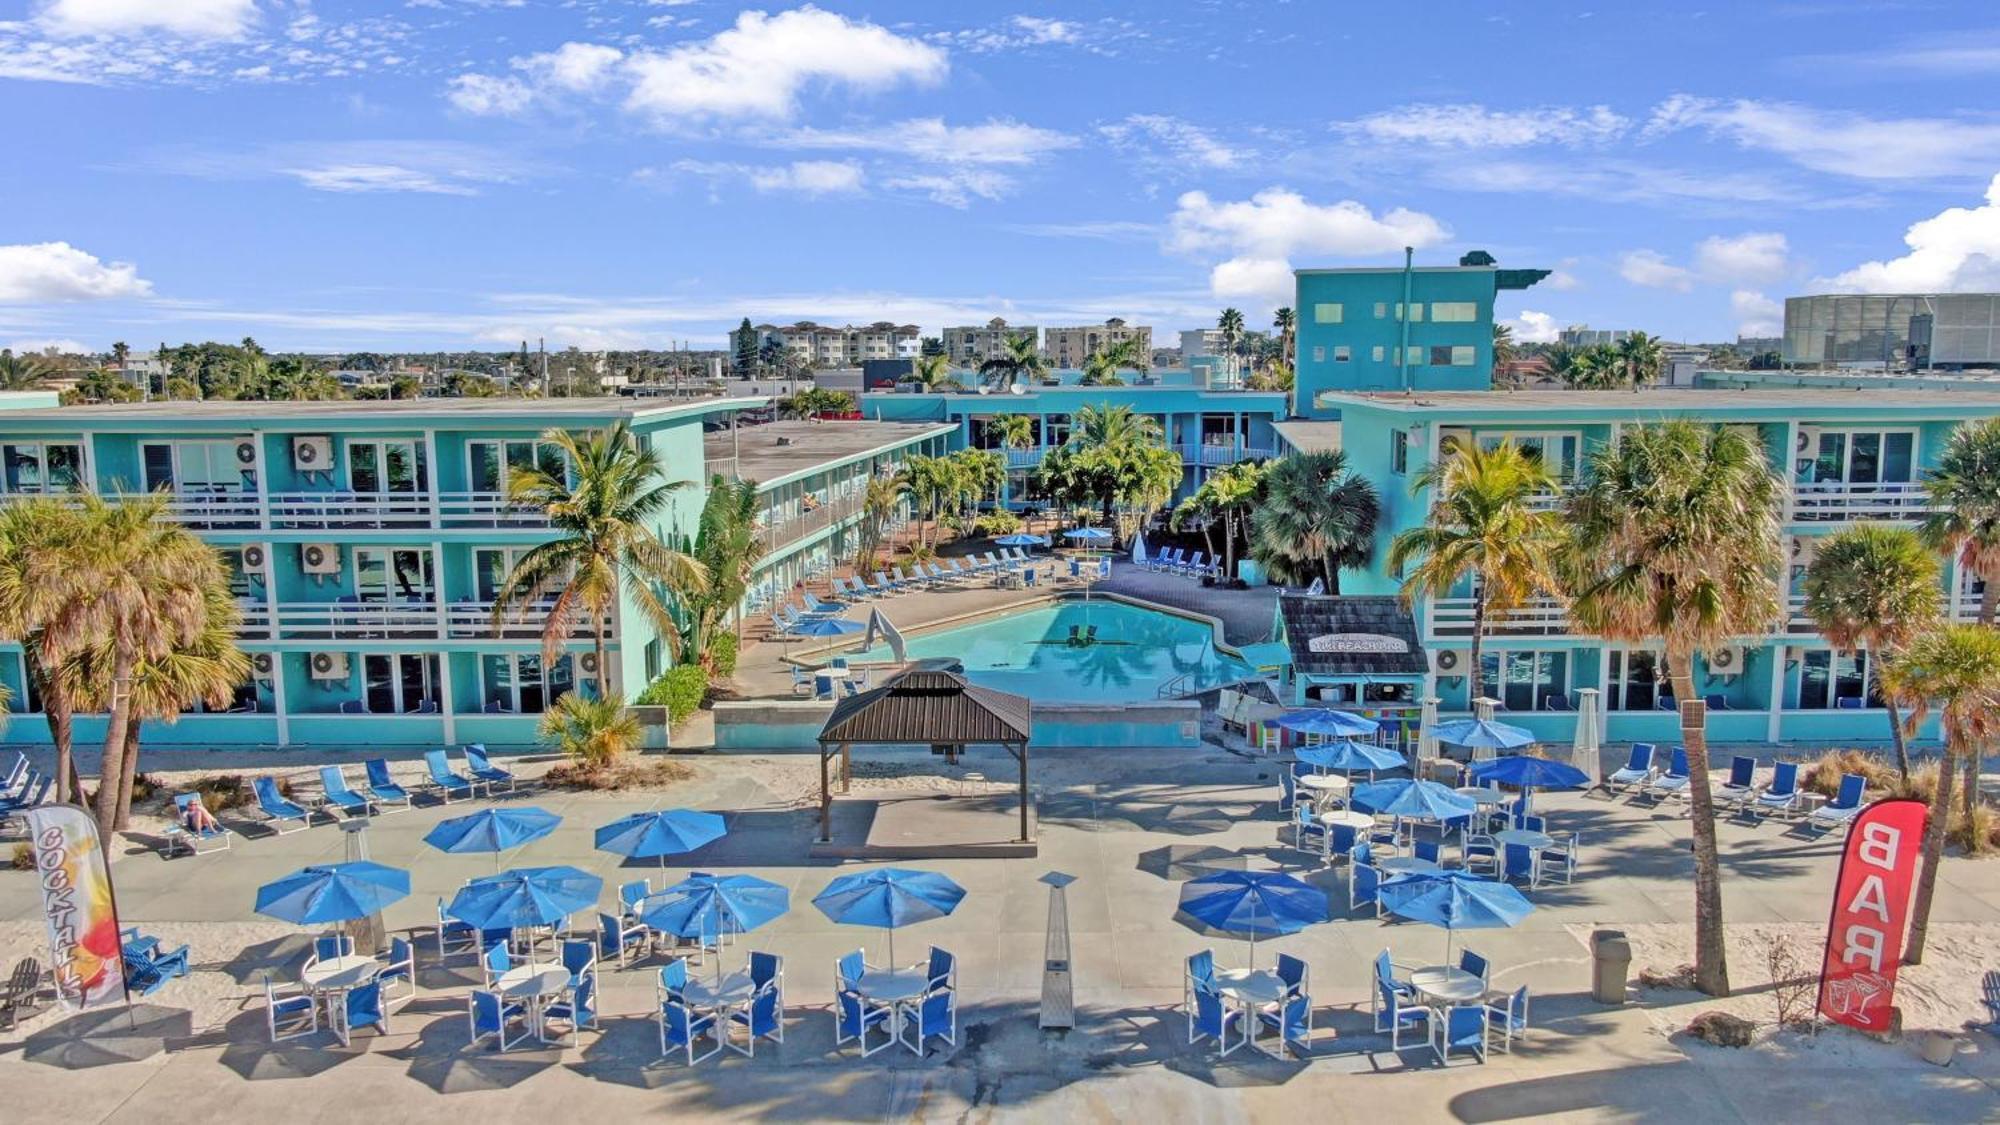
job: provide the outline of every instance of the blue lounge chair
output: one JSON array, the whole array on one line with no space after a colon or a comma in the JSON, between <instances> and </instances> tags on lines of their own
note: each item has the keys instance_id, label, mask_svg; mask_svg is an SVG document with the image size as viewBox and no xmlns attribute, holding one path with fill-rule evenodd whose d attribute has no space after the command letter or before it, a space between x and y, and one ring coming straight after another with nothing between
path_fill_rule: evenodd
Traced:
<instances>
[{"instance_id":1,"label":"blue lounge chair","mask_svg":"<svg viewBox=\"0 0 2000 1125\"><path fill-rule=\"evenodd\" d=\"M1529 1010L1529 994L1527 985L1522 985L1514 992L1503 997L1488 1000L1484 1006L1489 1027L1502 1033L1501 1049L1510 1055L1512 1038L1525 1033L1528 1026Z\"/></svg>"},{"instance_id":2,"label":"blue lounge chair","mask_svg":"<svg viewBox=\"0 0 2000 1125\"><path fill-rule=\"evenodd\" d=\"M1779 762L1774 766L1772 783L1756 796L1752 807L1761 815L1790 815L1795 812L1799 802L1799 792L1797 787L1799 764L1794 762Z\"/></svg>"},{"instance_id":3,"label":"blue lounge chair","mask_svg":"<svg viewBox=\"0 0 2000 1125\"><path fill-rule=\"evenodd\" d=\"M1641 785L1640 789L1643 794L1651 796L1658 802L1675 797L1686 798L1690 788L1688 755L1685 747L1675 746L1673 750L1669 765L1665 772L1657 775Z\"/></svg>"},{"instance_id":4,"label":"blue lounge chair","mask_svg":"<svg viewBox=\"0 0 2000 1125\"><path fill-rule=\"evenodd\" d=\"M29 759L25 752L18 752L4 779L0 779L0 799L13 798L19 796L26 788L28 777L31 771Z\"/></svg>"},{"instance_id":5,"label":"blue lounge chair","mask_svg":"<svg viewBox=\"0 0 2000 1125\"><path fill-rule=\"evenodd\" d=\"M192 804L203 799L199 793L183 793L174 796L175 820L165 828L165 855L170 858L177 849L185 848L190 854L197 855L212 851L227 850L231 847L231 834L219 822L212 828L197 831L187 826L187 811Z\"/></svg>"},{"instance_id":6,"label":"blue lounge chair","mask_svg":"<svg viewBox=\"0 0 2000 1125\"><path fill-rule=\"evenodd\" d=\"M1278 778L1281 790L1278 806L1280 812L1290 812L1296 805L1298 800L1297 795L1296 774L1289 769L1281 771Z\"/></svg>"},{"instance_id":7,"label":"blue lounge chair","mask_svg":"<svg viewBox=\"0 0 2000 1125\"><path fill-rule=\"evenodd\" d=\"M467 772L473 780L484 785L490 797L496 785L504 784L510 793L514 790L517 777L510 771L492 765L482 744L468 744L463 750Z\"/></svg>"},{"instance_id":8,"label":"blue lounge chair","mask_svg":"<svg viewBox=\"0 0 2000 1125\"><path fill-rule=\"evenodd\" d=\"M349 788L339 766L323 766L318 770L326 804L339 808L350 816L365 816L372 810L369 800Z\"/></svg>"},{"instance_id":9,"label":"blue lounge chair","mask_svg":"<svg viewBox=\"0 0 2000 1125\"><path fill-rule=\"evenodd\" d=\"M1193 1043L1207 1037L1217 1040L1220 1055L1224 1057L1247 1042L1248 1030L1243 1024L1243 1011L1235 1009L1226 1009L1219 991L1211 986L1197 987L1194 993L1195 1004L1189 1020L1189 1042ZM1238 1033L1235 1043L1230 1041L1230 1032L1234 1028Z\"/></svg>"},{"instance_id":10,"label":"blue lounge chair","mask_svg":"<svg viewBox=\"0 0 2000 1125\"><path fill-rule=\"evenodd\" d=\"M677 1047L684 1053L687 1064L691 1066L714 1056L723 1049L722 1034L714 1013L696 1014L684 1004L672 999L661 1002L657 1015L659 1027L661 1057L668 1057ZM694 1044L704 1036L711 1038L713 1045L697 1056Z\"/></svg>"},{"instance_id":11,"label":"blue lounge chair","mask_svg":"<svg viewBox=\"0 0 2000 1125\"><path fill-rule=\"evenodd\" d=\"M452 771L448 762L445 749L426 751L425 757L430 786L443 803L450 803L453 793L462 793L468 797L476 795L475 782Z\"/></svg>"},{"instance_id":12,"label":"blue lounge chair","mask_svg":"<svg viewBox=\"0 0 2000 1125\"><path fill-rule=\"evenodd\" d=\"M265 776L253 779L253 790L258 807L266 818L266 823L276 835L286 834L311 827L311 814L306 809L284 797L279 790L275 779ZM294 825L289 828L283 826Z\"/></svg>"},{"instance_id":13,"label":"blue lounge chair","mask_svg":"<svg viewBox=\"0 0 2000 1125\"><path fill-rule=\"evenodd\" d=\"M0 818L15 818L21 813L47 802L54 780L53 775L30 770L26 777L20 793L12 797L0 798Z\"/></svg>"},{"instance_id":14,"label":"blue lounge chair","mask_svg":"<svg viewBox=\"0 0 2000 1125\"><path fill-rule=\"evenodd\" d=\"M595 972L589 972L572 981L566 996L545 1004L541 1014L542 1036L546 1041L550 1023L564 1024L569 1038L573 1043L582 1030L595 1027L596 1021L595 994L596 978ZM559 1034L557 1041L562 1042Z\"/></svg>"},{"instance_id":15,"label":"blue lounge chair","mask_svg":"<svg viewBox=\"0 0 2000 1125\"><path fill-rule=\"evenodd\" d=\"M1862 775L1848 774L1843 776L1837 794L1831 802L1813 810L1806 818L1807 825L1823 832L1833 827L1849 825L1858 816L1863 804L1866 779Z\"/></svg>"},{"instance_id":16,"label":"blue lounge chair","mask_svg":"<svg viewBox=\"0 0 2000 1125\"><path fill-rule=\"evenodd\" d=\"M267 977L264 986L266 1005L267 1032L272 1043L287 1041L315 1033L318 1029L318 1001L313 994L300 991L280 993L274 981Z\"/></svg>"},{"instance_id":17,"label":"blue lounge chair","mask_svg":"<svg viewBox=\"0 0 2000 1125\"><path fill-rule=\"evenodd\" d=\"M407 810L412 806L412 799L408 790L394 782L387 759L375 758L365 761L364 768L370 797L375 803L379 813Z\"/></svg>"},{"instance_id":18,"label":"blue lounge chair","mask_svg":"<svg viewBox=\"0 0 2000 1125\"><path fill-rule=\"evenodd\" d=\"M1648 743L1634 743L1631 747L1627 765L1611 774L1604 780L1603 785L1608 792L1644 783L1650 780L1654 772L1655 745Z\"/></svg>"},{"instance_id":19,"label":"blue lounge chair","mask_svg":"<svg viewBox=\"0 0 2000 1125\"><path fill-rule=\"evenodd\" d=\"M864 1058L896 1042L895 1036L887 1026L895 1011L890 1006L873 1002L852 989L842 988L836 992L836 1048L852 1041L858 1042ZM873 1027L883 1033L883 1039L871 1048L866 1034Z\"/></svg>"},{"instance_id":20,"label":"blue lounge chair","mask_svg":"<svg viewBox=\"0 0 2000 1125\"><path fill-rule=\"evenodd\" d=\"M144 997L153 994L175 978L187 976L190 971L188 946L184 944L171 951L164 950L158 939L142 934L137 928L126 928L120 934L126 987Z\"/></svg>"},{"instance_id":21,"label":"blue lounge chair","mask_svg":"<svg viewBox=\"0 0 2000 1125\"><path fill-rule=\"evenodd\" d=\"M1717 800L1732 806L1740 807L1756 793L1754 782L1755 760L1751 757L1739 755L1732 757L1728 778L1716 790Z\"/></svg>"},{"instance_id":22,"label":"blue lounge chair","mask_svg":"<svg viewBox=\"0 0 2000 1125\"><path fill-rule=\"evenodd\" d=\"M1484 1003L1452 1007L1443 1012L1443 1019L1432 1018L1432 1047L1441 1063L1448 1064L1451 1051L1471 1052L1482 1062L1486 1060L1488 1019Z\"/></svg>"},{"instance_id":23,"label":"blue lounge chair","mask_svg":"<svg viewBox=\"0 0 2000 1125\"><path fill-rule=\"evenodd\" d=\"M477 952L479 948L478 934L474 927L469 924L450 917L445 912L445 900L437 899L437 942L440 959L456 951L465 950Z\"/></svg>"},{"instance_id":24,"label":"blue lounge chair","mask_svg":"<svg viewBox=\"0 0 2000 1125\"><path fill-rule=\"evenodd\" d=\"M475 989L468 996L468 1022L471 1045L476 1046L489 1037L495 1039L500 1051L533 1037L533 1028L529 1025L527 1010L524 1004L510 1001L500 993L484 989ZM519 1026L519 1034L509 1038L507 1032L509 1025Z\"/></svg>"},{"instance_id":25,"label":"blue lounge chair","mask_svg":"<svg viewBox=\"0 0 2000 1125\"><path fill-rule=\"evenodd\" d=\"M378 979L346 990L333 1008L332 1029L344 1046L350 1046L354 1029L372 1025L380 1035L390 1035L387 1009L384 1002L382 982Z\"/></svg>"}]
</instances>

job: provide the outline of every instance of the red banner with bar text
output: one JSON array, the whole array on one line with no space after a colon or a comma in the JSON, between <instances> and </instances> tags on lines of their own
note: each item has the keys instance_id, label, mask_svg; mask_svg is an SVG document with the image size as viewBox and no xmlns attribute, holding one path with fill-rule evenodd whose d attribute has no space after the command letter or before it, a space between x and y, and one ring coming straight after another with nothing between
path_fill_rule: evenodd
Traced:
<instances>
[{"instance_id":1,"label":"red banner with bar text","mask_svg":"<svg viewBox=\"0 0 2000 1125\"><path fill-rule=\"evenodd\" d=\"M1818 1010L1829 1020L1865 1031L1889 1031L1897 968L1902 954L1928 810L1923 801L1901 798L1875 801L1860 812L1850 827L1838 876L1819 991Z\"/></svg>"}]
</instances>

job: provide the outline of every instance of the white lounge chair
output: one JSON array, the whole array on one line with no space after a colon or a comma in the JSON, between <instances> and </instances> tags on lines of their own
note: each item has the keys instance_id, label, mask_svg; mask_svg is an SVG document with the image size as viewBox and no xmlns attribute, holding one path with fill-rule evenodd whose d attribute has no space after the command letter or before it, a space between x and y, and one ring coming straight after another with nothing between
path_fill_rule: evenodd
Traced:
<instances>
[{"instance_id":1,"label":"white lounge chair","mask_svg":"<svg viewBox=\"0 0 2000 1125\"><path fill-rule=\"evenodd\" d=\"M1633 743L1627 765L1609 775L1603 783L1607 792L1648 782L1654 774L1655 745L1648 743Z\"/></svg>"}]
</instances>

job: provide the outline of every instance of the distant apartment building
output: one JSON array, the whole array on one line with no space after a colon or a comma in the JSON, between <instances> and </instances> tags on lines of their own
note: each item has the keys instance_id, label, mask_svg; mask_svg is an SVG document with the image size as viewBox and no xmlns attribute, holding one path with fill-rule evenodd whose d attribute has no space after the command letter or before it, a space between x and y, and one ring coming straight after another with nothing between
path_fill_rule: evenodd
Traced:
<instances>
[{"instance_id":1,"label":"distant apartment building","mask_svg":"<svg viewBox=\"0 0 2000 1125\"><path fill-rule=\"evenodd\" d=\"M864 326L828 326L809 321L801 321L791 325L758 324L747 330L739 328L730 333L731 354L759 354L767 343L776 342L800 364L817 367L847 366L871 359L915 358L920 353L921 339L919 326L880 321Z\"/></svg>"},{"instance_id":2,"label":"distant apartment building","mask_svg":"<svg viewBox=\"0 0 2000 1125\"><path fill-rule=\"evenodd\" d=\"M2000 293L1842 294L1795 297L1786 299L1782 356L1785 363L1811 366L1868 365L1954 369L2000 365Z\"/></svg>"},{"instance_id":3,"label":"distant apartment building","mask_svg":"<svg viewBox=\"0 0 2000 1125\"><path fill-rule=\"evenodd\" d=\"M1622 343L1633 335L1635 330L1604 330L1592 329L1586 325L1574 325L1560 330L1558 339L1561 344L1570 347L1614 346Z\"/></svg>"},{"instance_id":4,"label":"distant apartment building","mask_svg":"<svg viewBox=\"0 0 2000 1125\"><path fill-rule=\"evenodd\" d=\"M1181 354L1184 359L1199 356L1212 356L1221 354L1225 345L1224 333L1218 328L1204 328L1179 332Z\"/></svg>"},{"instance_id":5,"label":"distant apartment building","mask_svg":"<svg viewBox=\"0 0 2000 1125\"><path fill-rule=\"evenodd\" d=\"M1124 340L1136 340L1140 354L1150 356L1152 349L1152 329L1147 326L1131 326L1121 318L1110 318L1102 325L1050 328L1044 332L1043 355L1057 368L1080 367L1091 354Z\"/></svg>"},{"instance_id":6,"label":"distant apartment building","mask_svg":"<svg viewBox=\"0 0 2000 1125\"><path fill-rule=\"evenodd\" d=\"M1040 329L1032 325L1010 325L1005 319L996 317L982 326L954 326L943 329L943 342L946 355L952 363L962 366L976 366L982 362L1005 354L1009 339L1024 339L1031 343L1039 343Z\"/></svg>"}]
</instances>

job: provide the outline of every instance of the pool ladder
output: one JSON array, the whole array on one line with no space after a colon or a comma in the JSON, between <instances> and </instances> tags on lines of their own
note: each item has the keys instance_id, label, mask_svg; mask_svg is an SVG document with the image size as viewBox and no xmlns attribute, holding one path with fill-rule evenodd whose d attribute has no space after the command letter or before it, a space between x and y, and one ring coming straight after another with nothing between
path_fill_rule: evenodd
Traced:
<instances>
[{"instance_id":1,"label":"pool ladder","mask_svg":"<svg viewBox=\"0 0 2000 1125\"><path fill-rule=\"evenodd\" d=\"M1184 672L1170 679L1161 685L1156 692L1156 699L1180 699L1199 693L1199 689L1191 687L1195 677L1195 672Z\"/></svg>"}]
</instances>

